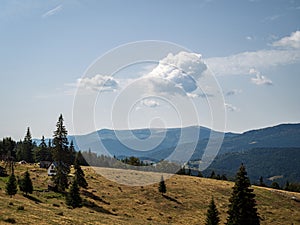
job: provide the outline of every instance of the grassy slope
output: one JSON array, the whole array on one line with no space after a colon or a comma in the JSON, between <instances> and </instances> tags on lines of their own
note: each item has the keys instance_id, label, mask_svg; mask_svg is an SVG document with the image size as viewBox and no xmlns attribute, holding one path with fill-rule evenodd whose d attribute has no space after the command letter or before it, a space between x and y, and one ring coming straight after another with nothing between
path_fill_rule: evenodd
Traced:
<instances>
[{"instance_id":1,"label":"grassy slope","mask_svg":"<svg viewBox=\"0 0 300 225\"><path fill-rule=\"evenodd\" d=\"M31 174L36 192L31 195L31 199L25 198L20 192L12 198L6 195L4 190L6 178L0 178L0 224L5 224L4 220L8 218L14 218L17 224L204 224L206 210L212 195L214 196L218 209L221 214L221 224L225 223L228 201L233 183L209 179L176 175L166 181L167 189L167 197L164 197L157 192L158 184L141 187L132 187L118 184L104 178L89 167L84 168L89 186L85 198L89 201L94 202L94 207L84 207L77 209L70 209L65 205L63 196L52 192L43 192L42 190L46 188L49 178L46 173L46 169L40 169L36 166L30 166L18 165L16 169L16 174L18 175L28 169ZM292 193L264 188L254 187L260 215L263 219L261 224L281 224L300 224L300 203L291 200L291 196L295 196L300 199L300 194ZM102 168L98 170L108 173L107 169ZM24 210L18 210L18 206L24 206ZM128 173L137 173L134 171L128 171Z\"/></svg>"}]
</instances>

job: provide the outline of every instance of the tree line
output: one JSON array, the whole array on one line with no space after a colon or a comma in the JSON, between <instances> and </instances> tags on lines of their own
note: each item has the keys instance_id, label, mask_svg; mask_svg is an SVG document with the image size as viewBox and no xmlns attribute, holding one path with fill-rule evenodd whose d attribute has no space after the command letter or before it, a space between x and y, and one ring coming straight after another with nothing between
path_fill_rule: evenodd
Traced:
<instances>
[{"instance_id":1,"label":"tree line","mask_svg":"<svg viewBox=\"0 0 300 225\"><path fill-rule=\"evenodd\" d=\"M85 175L80 165L80 161L83 158L80 152L76 153L74 147L73 142L69 143L67 138L68 132L64 125L63 115L60 115L54 132L52 144L47 146L43 138L35 155L37 160L53 160L56 165L56 173L52 178L56 191L63 193L66 197L66 204L74 208L82 206L82 201L79 190L80 187L87 188L88 184L85 179ZM24 139L25 140L16 144L9 138L2 141L2 146L10 146L6 148L2 148L1 154L6 154L5 160L7 160L7 155L9 155L13 158L21 159L30 162L34 162L33 151L37 146L33 143L31 138L30 129L28 128ZM26 194L33 192L33 188L29 172L25 172L24 177L18 180L18 182L14 174L14 164L13 160L10 164L10 175L6 184L6 193L11 196L16 195L18 188ZM71 183L71 187L67 193L65 191L69 186L69 181L68 176L70 172L71 164L74 164L75 173Z\"/></svg>"}]
</instances>

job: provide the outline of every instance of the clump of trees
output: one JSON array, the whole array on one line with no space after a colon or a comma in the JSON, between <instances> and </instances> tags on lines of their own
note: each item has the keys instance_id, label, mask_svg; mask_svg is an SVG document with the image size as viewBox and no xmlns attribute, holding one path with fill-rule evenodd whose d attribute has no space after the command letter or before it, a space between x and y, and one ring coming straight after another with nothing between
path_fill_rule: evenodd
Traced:
<instances>
[{"instance_id":1,"label":"clump of trees","mask_svg":"<svg viewBox=\"0 0 300 225\"><path fill-rule=\"evenodd\" d=\"M255 195L250 187L251 186L249 178L248 178L245 166L242 164L239 169L236 175L235 180L235 184L232 189L232 193L229 201L228 212L227 210L228 215L226 225L260 225L260 218L257 209L256 204ZM219 219L219 213L216 206L213 198L212 197L206 216L206 225L218 225L220 220Z\"/></svg>"}]
</instances>

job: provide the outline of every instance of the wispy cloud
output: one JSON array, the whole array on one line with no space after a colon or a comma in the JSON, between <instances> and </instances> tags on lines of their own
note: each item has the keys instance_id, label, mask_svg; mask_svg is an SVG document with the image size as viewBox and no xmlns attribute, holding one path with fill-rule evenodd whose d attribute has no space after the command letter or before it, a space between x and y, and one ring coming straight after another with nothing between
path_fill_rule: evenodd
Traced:
<instances>
[{"instance_id":1,"label":"wispy cloud","mask_svg":"<svg viewBox=\"0 0 300 225\"><path fill-rule=\"evenodd\" d=\"M44 18L55 15L57 13L63 9L63 6L61 5L59 5L54 8L46 12L42 15L42 18Z\"/></svg>"},{"instance_id":2,"label":"wispy cloud","mask_svg":"<svg viewBox=\"0 0 300 225\"><path fill-rule=\"evenodd\" d=\"M234 112L239 112L240 110L240 109L236 107L231 104L225 103L225 107L227 111Z\"/></svg>"},{"instance_id":3,"label":"wispy cloud","mask_svg":"<svg viewBox=\"0 0 300 225\"><path fill-rule=\"evenodd\" d=\"M274 83L271 80L262 75L261 74L260 72L254 69L252 69L248 72L251 74L255 74L256 76L255 78L251 78L252 83L256 84L257 85L271 85Z\"/></svg>"},{"instance_id":4,"label":"wispy cloud","mask_svg":"<svg viewBox=\"0 0 300 225\"><path fill-rule=\"evenodd\" d=\"M232 90L230 90L224 93L226 97L227 96L233 96L241 93L242 91L243 90L234 89Z\"/></svg>"},{"instance_id":5,"label":"wispy cloud","mask_svg":"<svg viewBox=\"0 0 300 225\"><path fill-rule=\"evenodd\" d=\"M264 19L264 21L271 21L271 22L276 20L280 18L281 17L283 16L279 14L277 14L275 15L269 16Z\"/></svg>"},{"instance_id":6,"label":"wispy cloud","mask_svg":"<svg viewBox=\"0 0 300 225\"><path fill-rule=\"evenodd\" d=\"M219 76L226 75L249 75L249 71L253 68L255 68L259 70L272 67L278 66L282 66L300 62L300 31L297 31L292 33L292 34L272 43L271 44L272 49L268 50L264 49L256 51L250 52L242 52L237 54L224 57L216 57L205 59L205 61L214 74ZM280 49L277 47L281 47Z\"/></svg>"},{"instance_id":7,"label":"wispy cloud","mask_svg":"<svg viewBox=\"0 0 300 225\"><path fill-rule=\"evenodd\" d=\"M64 85L69 86L81 90L81 93L85 93L83 92L82 91L94 91L98 92L99 91L103 91L107 92L116 91L119 87L119 82L111 76L96 74L98 75L96 75L92 77L85 77L77 79L77 83L72 83L66 84ZM74 93L74 89L65 92L66 95L70 95L70 94Z\"/></svg>"},{"instance_id":8,"label":"wispy cloud","mask_svg":"<svg viewBox=\"0 0 300 225\"><path fill-rule=\"evenodd\" d=\"M160 106L160 103L154 99L145 99L141 101L141 103L142 105L147 107L154 108Z\"/></svg>"},{"instance_id":9,"label":"wispy cloud","mask_svg":"<svg viewBox=\"0 0 300 225\"><path fill-rule=\"evenodd\" d=\"M290 50L283 50L274 49L270 50L261 50L253 52L243 52L238 54L225 57L217 57L206 59L205 61L210 68L215 74L219 76L226 75L240 75L249 74L250 68L266 68L291 64L298 62L300 62L300 51L292 49Z\"/></svg>"}]
</instances>

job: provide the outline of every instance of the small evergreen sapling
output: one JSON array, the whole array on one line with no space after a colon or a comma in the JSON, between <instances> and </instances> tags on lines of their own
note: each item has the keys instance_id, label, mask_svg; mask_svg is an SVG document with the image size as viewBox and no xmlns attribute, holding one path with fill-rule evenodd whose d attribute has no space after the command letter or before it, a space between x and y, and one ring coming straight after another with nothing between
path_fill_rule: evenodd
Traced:
<instances>
[{"instance_id":1,"label":"small evergreen sapling","mask_svg":"<svg viewBox=\"0 0 300 225\"><path fill-rule=\"evenodd\" d=\"M17 181L15 176L13 172L9 177L8 182L6 184L5 191L6 189L6 194L7 194L11 197L17 193Z\"/></svg>"},{"instance_id":2,"label":"small evergreen sapling","mask_svg":"<svg viewBox=\"0 0 300 225\"><path fill-rule=\"evenodd\" d=\"M219 213L216 207L213 197L212 197L208 210L207 209L206 220L205 225L218 225L220 221L219 217Z\"/></svg>"},{"instance_id":3,"label":"small evergreen sapling","mask_svg":"<svg viewBox=\"0 0 300 225\"><path fill-rule=\"evenodd\" d=\"M75 174L75 179L76 179L79 186L85 188L87 188L88 184L85 179L85 175L79 163L79 160L78 155L77 153L74 164Z\"/></svg>"},{"instance_id":4,"label":"small evergreen sapling","mask_svg":"<svg viewBox=\"0 0 300 225\"><path fill-rule=\"evenodd\" d=\"M29 192L31 195L33 191L33 187L29 172L27 171L26 171L23 178L20 180L19 187L21 191L25 193L26 197L27 196Z\"/></svg>"},{"instance_id":5,"label":"small evergreen sapling","mask_svg":"<svg viewBox=\"0 0 300 225\"><path fill-rule=\"evenodd\" d=\"M158 188L160 193L162 194L162 195L166 193L167 189L166 191L166 186L163 176L161 176L161 180L159 184L159 188Z\"/></svg>"},{"instance_id":6,"label":"small evergreen sapling","mask_svg":"<svg viewBox=\"0 0 300 225\"><path fill-rule=\"evenodd\" d=\"M69 191L66 196L66 203L67 205L72 207L73 208L81 207L82 205L82 200L80 196L80 194L78 184L76 179L74 179L71 186Z\"/></svg>"}]
</instances>

